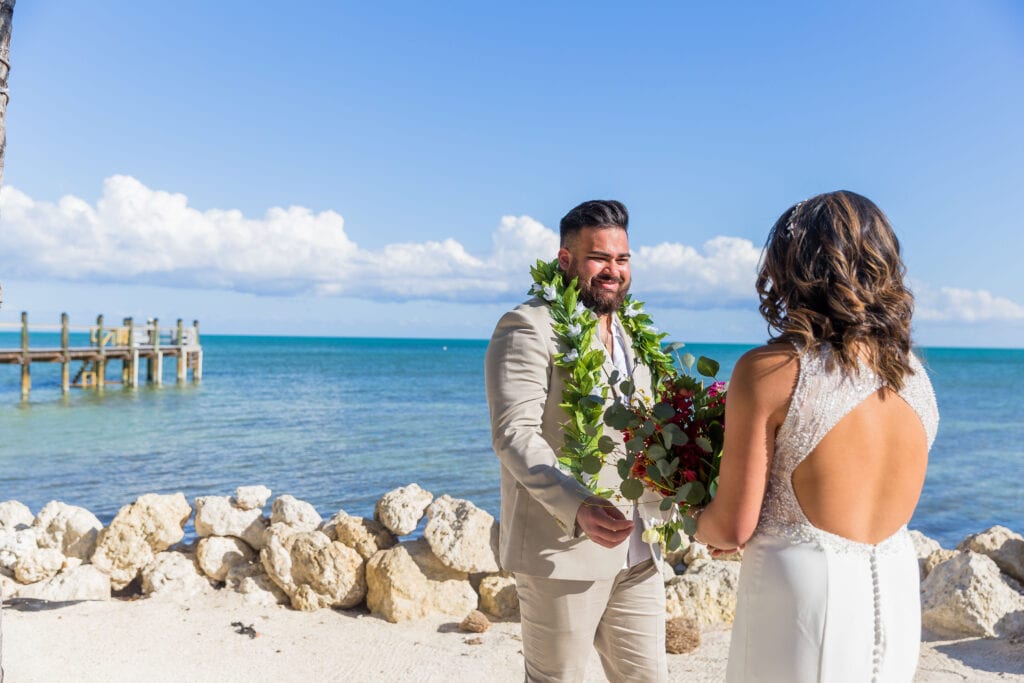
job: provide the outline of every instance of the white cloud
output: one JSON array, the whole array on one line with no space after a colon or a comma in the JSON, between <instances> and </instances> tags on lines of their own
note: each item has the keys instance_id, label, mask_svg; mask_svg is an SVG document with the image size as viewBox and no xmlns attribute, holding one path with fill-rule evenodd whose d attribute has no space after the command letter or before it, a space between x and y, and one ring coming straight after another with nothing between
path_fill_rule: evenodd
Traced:
<instances>
[{"instance_id":1,"label":"white cloud","mask_svg":"<svg viewBox=\"0 0 1024 683\"><path fill-rule=\"evenodd\" d=\"M42 279L89 283L128 283L281 295L312 293L323 296L347 296L380 301L411 301L429 299L468 303L521 300L528 288L528 267L538 258L553 258L559 245L557 233L528 216L503 216L493 233L490 254L471 254L455 239L391 244L375 250L361 248L346 235L343 216L333 211L315 213L303 207L271 208L260 218L249 218L236 210L198 210L189 206L185 195L150 189L130 176L113 176L104 182L102 196L94 205L71 195L54 202L37 201L8 185L0 191L0 276L25 280ZM638 297L661 306L680 309L751 308L755 305L754 282L760 249L747 239L719 236L698 247L668 241L654 246L634 245L633 271ZM917 286L919 320L1014 320L1024 318L1024 307L983 290L971 291L949 288L934 291Z\"/></svg>"},{"instance_id":2,"label":"white cloud","mask_svg":"<svg viewBox=\"0 0 1024 683\"><path fill-rule=\"evenodd\" d=\"M633 270L635 279L642 284L645 298L685 308L703 309L726 305L749 305L755 301L754 286L760 250L747 239L719 236L703 244L703 254L693 247L676 243L663 243L653 247L640 246L635 251Z\"/></svg>"},{"instance_id":3,"label":"white cloud","mask_svg":"<svg viewBox=\"0 0 1024 683\"><path fill-rule=\"evenodd\" d=\"M504 216L493 233L491 254L473 255L454 239L390 244L376 250L362 249L347 236L343 217L334 211L314 213L302 207L272 208L261 218L248 218L236 210L198 210L189 206L185 195L154 190L129 176L113 176L104 182L102 196L94 206L78 197L65 197L56 202L37 201L8 185L0 191L0 225L5 245L0 255L0 272L9 277L53 279L80 282L151 284L266 294L312 293L389 300L433 299L472 302L520 299L528 288L528 267L538 258L552 258L558 250L558 234L528 216ZM669 243L636 249L634 268L644 282L643 296L681 307L726 305L752 298L753 269L758 253L748 241L720 236L704 245L702 252L686 245Z\"/></svg>"},{"instance_id":4,"label":"white cloud","mask_svg":"<svg viewBox=\"0 0 1024 683\"><path fill-rule=\"evenodd\" d=\"M914 288L917 301L915 316L918 320L942 322L967 322L1024 320L1024 307L1007 298L995 296L987 290L970 290L948 287L942 287L935 291L923 284Z\"/></svg>"}]
</instances>

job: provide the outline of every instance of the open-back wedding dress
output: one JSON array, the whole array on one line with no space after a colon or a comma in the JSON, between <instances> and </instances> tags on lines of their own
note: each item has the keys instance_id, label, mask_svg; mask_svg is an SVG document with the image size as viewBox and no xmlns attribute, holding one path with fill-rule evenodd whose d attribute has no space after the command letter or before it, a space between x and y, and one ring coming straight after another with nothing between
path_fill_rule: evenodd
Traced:
<instances>
[{"instance_id":1,"label":"open-back wedding dress","mask_svg":"<svg viewBox=\"0 0 1024 683\"><path fill-rule=\"evenodd\" d=\"M912 542L905 526L880 543L871 545L853 541L812 526L799 504L792 483L793 472L840 420L882 386L879 377L862 363L858 375L844 377L826 346L821 352L801 355L799 377L785 421L778 431L768 484L755 534L745 547L727 673L727 681L843 682L911 681L917 664L920 642L919 568ZM907 376L900 395L920 417L930 448L937 430L938 412L932 387L918 359L912 358L913 375Z\"/></svg>"}]
</instances>

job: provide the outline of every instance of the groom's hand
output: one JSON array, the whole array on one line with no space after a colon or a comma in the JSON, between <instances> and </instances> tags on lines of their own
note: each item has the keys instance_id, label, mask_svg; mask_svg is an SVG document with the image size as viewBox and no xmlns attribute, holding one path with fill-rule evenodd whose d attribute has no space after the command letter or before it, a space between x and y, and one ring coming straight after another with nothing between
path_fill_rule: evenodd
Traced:
<instances>
[{"instance_id":1,"label":"groom's hand","mask_svg":"<svg viewBox=\"0 0 1024 683\"><path fill-rule=\"evenodd\" d=\"M610 548L617 546L629 537L634 527L634 522L626 519L622 512L618 509L608 500L595 496L591 496L584 500L577 512L576 522L580 529L592 540L603 547Z\"/></svg>"}]
</instances>

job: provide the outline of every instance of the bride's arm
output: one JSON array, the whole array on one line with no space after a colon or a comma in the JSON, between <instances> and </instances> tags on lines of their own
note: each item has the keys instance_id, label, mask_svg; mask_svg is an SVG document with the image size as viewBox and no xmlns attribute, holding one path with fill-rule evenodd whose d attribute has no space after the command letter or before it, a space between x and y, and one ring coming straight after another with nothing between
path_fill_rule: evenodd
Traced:
<instances>
[{"instance_id":1,"label":"bride's arm","mask_svg":"<svg viewBox=\"0 0 1024 683\"><path fill-rule=\"evenodd\" d=\"M697 519L696 540L719 549L727 550L742 546L752 535L756 527L769 474L777 430L785 416L798 372L798 363L791 346L776 344L752 350L741 357L734 368L727 395L725 418L725 437L717 495Z\"/></svg>"}]
</instances>

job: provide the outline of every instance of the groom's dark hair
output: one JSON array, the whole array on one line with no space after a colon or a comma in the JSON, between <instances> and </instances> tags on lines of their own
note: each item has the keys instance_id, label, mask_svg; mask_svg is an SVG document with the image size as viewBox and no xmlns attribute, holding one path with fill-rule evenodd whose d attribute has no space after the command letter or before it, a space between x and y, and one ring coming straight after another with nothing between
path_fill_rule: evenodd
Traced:
<instances>
[{"instance_id":1,"label":"groom's dark hair","mask_svg":"<svg viewBox=\"0 0 1024 683\"><path fill-rule=\"evenodd\" d=\"M629 215L625 205L615 200L591 200L582 203L570 210L560 221L560 246L566 246L567 242L584 228L595 227L618 227L628 232Z\"/></svg>"}]
</instances>

